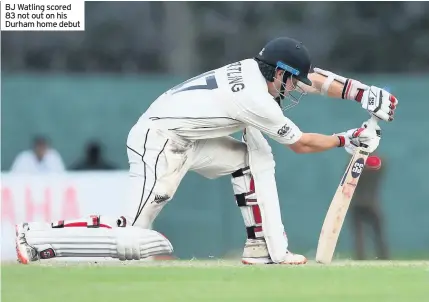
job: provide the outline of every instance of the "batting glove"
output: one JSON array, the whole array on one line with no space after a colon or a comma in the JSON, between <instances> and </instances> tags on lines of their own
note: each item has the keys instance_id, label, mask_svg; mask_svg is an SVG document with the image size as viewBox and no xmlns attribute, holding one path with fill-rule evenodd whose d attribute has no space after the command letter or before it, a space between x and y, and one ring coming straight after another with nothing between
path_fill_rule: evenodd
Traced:
<instances>
[{"instance_id":1,"label":"batting glove","mask_svg":"<svg viewBox=\"0 0 429 302\"><path fill-rule=\"evenodd\" d=\"M389 122L393 120L394 116L395 110L398 104L396 97L385 90L372 85L365 90L361 83L354 80L348 79L344 87L343 94L344 98L352 98L358 102L360 102L362 107L368 111L373 115L382 120Z\"/></svg>"},{"instance_id":2,"label":"batting glove","mask_svg":"<svg viewBox=\"0 0 429 302\"><path fill-rule=\"evenodd\" d=\"M356 147L362 147L366 151L370 153L374 152L377 148L379 144L381 137L381 131L378 126L377 129L367 129L366 121L361 128L357 128L349 130L347 132L336 134L340 141L340 147L344 147L346 151L350 154L354 154Z\"/></svg>"}]
</instances>

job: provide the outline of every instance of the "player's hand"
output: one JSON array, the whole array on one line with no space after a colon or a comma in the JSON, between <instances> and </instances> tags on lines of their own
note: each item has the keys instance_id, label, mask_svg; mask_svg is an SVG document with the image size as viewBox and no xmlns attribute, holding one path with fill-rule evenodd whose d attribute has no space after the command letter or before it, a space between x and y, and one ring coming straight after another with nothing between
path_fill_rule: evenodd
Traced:
<instances>
[{"instance_id":1,"label":"player's hand","mask_svg":"<svg viewBox=\"0 0 429 302\"><path fill-rule=\"evenodd\" d=\"M367 129L367 122L365 122L361 128L357 128L349 130L346 132L338 134L337 135L343 143L344 147L348 153L353 154L357 147L361 147L366 151L370 153L374 152L377 148L379 144L381 137L381 131L378 126L374 129Z\"/></svg>"},{"instance_id":2,"label":"player's hand","mask_svg":"<svg viewBox=\"0 0 429 302\"><path fill-rule=\"evenodd\" d=\"M363 91L363 93L358 93L356 97L356 101L360 102L363 108L369 111L373 115L380 119L388 122L393 120L396 107L397 107L398 101L395 96L394 96L385 90L374 86L370 86L369 89Z\"/></svg>"},{"instance_id":3,"label":"player's hand","mask_svg":"<svg viewBox=\"0 0 429 302\"><path fill-rule=\"evenodd\" d=\"M397 107L398 101L395 96L394 96L385 90L375 86L368 86L356 80L350 79L346 79L343 90L342 94L342 98L347 99L354 100L361 103L362 107L368 111L373 115L378 118L387 122L389 122L393 120L396 107Z\"/></svg>"}]
</instances>

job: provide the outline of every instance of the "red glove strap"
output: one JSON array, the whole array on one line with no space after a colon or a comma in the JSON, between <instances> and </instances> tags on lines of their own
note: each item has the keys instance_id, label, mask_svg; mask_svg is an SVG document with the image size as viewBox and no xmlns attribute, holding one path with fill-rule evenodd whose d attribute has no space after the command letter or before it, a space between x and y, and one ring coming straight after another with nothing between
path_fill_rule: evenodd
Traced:
<instances>
[{"instance_id":1,"label":"red glove strap","mask_svg":"<svg viewBox=\"0 0 429 302\"><path fill-rule=\"evenodd\" d=\"M358 88L358 92L355 98L356 101L360 103L362 99L364 91L365 90L359 89Z\"/></svg>"},{"instance_id":2,"label":"red glove strap","mask_svg":"<svg viewBox=\"0 0 429 302\"><path fill-rule=\"evenodd\" d=\"M344 147L345 143L345 137L343 136L337 136L339 140L339 146L337 147Z\"/></svg>"}]
</instances>

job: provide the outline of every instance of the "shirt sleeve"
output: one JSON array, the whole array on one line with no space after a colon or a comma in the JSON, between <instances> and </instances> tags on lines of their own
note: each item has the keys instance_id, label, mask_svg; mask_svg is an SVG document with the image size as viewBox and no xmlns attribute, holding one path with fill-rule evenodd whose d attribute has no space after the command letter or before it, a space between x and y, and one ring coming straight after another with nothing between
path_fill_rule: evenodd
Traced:
<instances>
[{"instance_id":1,"label":"shirt sleeve","mask_svg":"<svg viewBox=\"0 0 429 302\"><path fill-rule=\"evenodd\" d=\"M237 119L246 124L254 127L260 130L279 143L288 145L296 142L301 138L302 134L301 130L291 120L284 116L280 107L271 96L270 96L264 94L259 97L255 97L247 98L247 100L240 100L237 105L241 108L238 114Z\"/></svg>"}]
</instances>

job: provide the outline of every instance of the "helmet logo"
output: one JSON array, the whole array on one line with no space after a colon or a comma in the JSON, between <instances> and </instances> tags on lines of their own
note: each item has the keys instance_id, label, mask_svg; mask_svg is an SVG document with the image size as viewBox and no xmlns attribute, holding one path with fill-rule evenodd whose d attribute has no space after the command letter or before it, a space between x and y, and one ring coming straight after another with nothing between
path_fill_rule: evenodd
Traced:
<instances>
[{"instance_id":1,"label":"helmet logo","mask_svg":"<svg viewBox=\"0 0 429 302\"><path fill-rule=\"evenodd\" d=\"M265 50L265 48L263 48L259 53L260 56L262 56Z\"/></svg>"}]
</instances>

